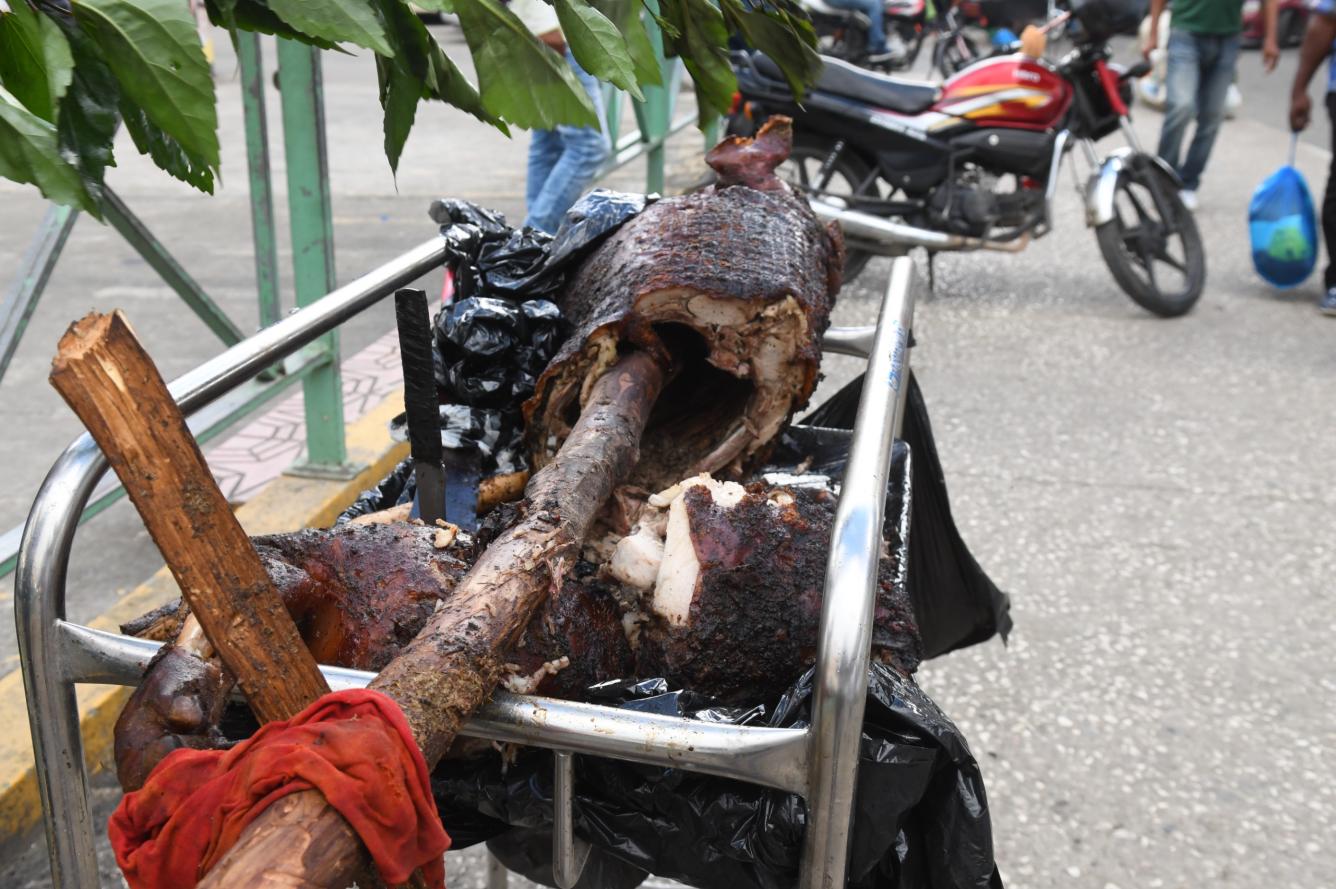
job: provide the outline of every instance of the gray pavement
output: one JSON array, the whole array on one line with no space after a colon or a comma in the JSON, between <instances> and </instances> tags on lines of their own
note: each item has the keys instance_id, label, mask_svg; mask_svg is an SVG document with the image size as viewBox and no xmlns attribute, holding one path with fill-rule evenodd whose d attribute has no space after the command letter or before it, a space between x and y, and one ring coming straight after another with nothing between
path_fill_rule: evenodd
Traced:
<instances>
[{"instance_id":1,"label":"gray pavement","mask_svg":"<svg viewBox=\"0 0 1336 889\"><path fill-rule=\"evenodd\" d=\"M981 562L1012 595L1016 629L1009 644L989 643L925 665L919 680L970 739L987 781L999 867L1011 887L1331 886L1336 814L1336 653L1336 549L1331 543L1336 477L1336 322L1316 314L1317 280L1286 294L1270 290L1251 273L1244 214L1251 190L1283 157L1286 133L1260 114L1266 93L1245 63L1242 87L1260 113L1228 123L1202 190L1199 220L1208 249L1208 291L1193 314L1175 321L1156 320L1132 304L1113 284L1069 185L1061 188L1055 232L1022 255L940 256L935 291L917 310L914 361L931 412L957 519ZM413 137L395 199L378 164L371 124L369 73L342 58L328 63L335 175L345 268L363 250L382 257L421 237L420 210L429 195L495 188L497 204L512 210L519 185L481 185L507 158L518 171L523 145L500 142L460 115L445 116ZM879 260L840 298L836 323L869 322L887 267ZM94 292L97 274L70 279L31 361L44 364L60 327L81 310L72 294ZM219 238L228 224L244 231L244 191L237 172L230 181L232 209L215 200L206 229ZM5 885L42 886L36 845L0 878ZM1319 189L1328 159L1324 150L1305 143L1298 164ZM477 856L451 863L451 880L481 886ZM823 391L832 391L855 371L851 359L830 359ZM144 179L144 200L167 214L174 199L159 198L161 181ZM1138 113L1142 139L1153 145L1158 115ZM0 394L5 417L18 400L7 380ZM11 251L9 209L0 250ZM242 292L248 271L233 271ZM65 421L51 406L46 420Z\"/></svg>"}]
</instances>

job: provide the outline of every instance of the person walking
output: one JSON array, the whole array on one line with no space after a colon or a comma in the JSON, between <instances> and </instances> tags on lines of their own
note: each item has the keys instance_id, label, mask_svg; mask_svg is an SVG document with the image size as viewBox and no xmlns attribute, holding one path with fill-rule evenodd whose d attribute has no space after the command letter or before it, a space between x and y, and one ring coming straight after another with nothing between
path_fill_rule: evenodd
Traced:
<instances>
[{"instance_id":1,"label":"person walking","mask_svg":"<svg viewBox=\"0 0 1336 889\"><path fill-rule=\"evenodd\" d=\"M559 125L553 129L532 131L529 149L526 188L526 225L553 234L558 230L566 212L592 182L612 149L607 133L606 114L598 81L579 66L566 44L553 6L541 0L510 0L510 9L543 43L564 56L595 109L598 117L598 127Z\"/></svg>"},{"instance_id":2,"label":"person walking","mask_svg":"<svg viewBox=\"0 0 1336 889\"><path fill-rule=\"evenodd\" d=\"M1309 16L1291 91L1289 121L1293 132L1301 132L1309 125L1311 118L1311 101L1307 92L1312 78L1325 59L1331 58L1328 69L1326 105L1332 126L1333 151L1323 198L1321 220L1328 263L1324 272L1324 292L1317 305L1323 314L1336 316L1336 257L1336 180L1336 58L1332 55L1336 44L1336 0L1316 0Z\"/></svg>"},{"instance_id":3,"label":"person walking","mask_svg":"<svg viewBox=\"0 0 1336 889\"><path fill-rule=\"evenodd\" d=\"M1182 200L1191 211L1198 206L1197 191L1225 112L1229 89L1235 78L1242 26L1242 0L1173 0L1166 78L1167 98L1157 154L1177 171L1183 183ZM1264 68L1269 74L1277 64L1279 53L1276 36L1277 0L1263 0L1264 32L1262 50ZM1151 26L1142 45L1146 58L1158 47L1158 28ZM1167 0L1151 0L1150 21L1158 24ZM1195 121L1195 130L1185 158L1181 151L1188 126Z\"/></svg>"}]
</instances>

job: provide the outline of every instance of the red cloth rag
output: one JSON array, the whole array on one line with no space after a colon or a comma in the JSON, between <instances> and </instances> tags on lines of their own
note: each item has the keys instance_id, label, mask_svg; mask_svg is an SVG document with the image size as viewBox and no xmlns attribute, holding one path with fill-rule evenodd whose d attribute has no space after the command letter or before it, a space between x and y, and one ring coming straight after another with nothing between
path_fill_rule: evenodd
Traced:
<instances>
[{"instance_id":1,"label":"red cloth rag","mask_svg":"<svg viewBox=\"0 0 1336 889\"><path fill-rule=\"evenodd\" d=\"M157 765L141 790L125 795L110 819L109 834L117 861L132 889L180 889L192 886L229 850L246 826L268 806L285 795L314 788L349 822L368 850L383 879L390 885L404 884L419 866L429 885L444 889L443 853L451 846L436 811L426 763L412 736L406 717L392 699L373 690L356 689L326 694L291 720L267 723L251 737L227 751L176 749Z\"/></svg>"}]
</instances>

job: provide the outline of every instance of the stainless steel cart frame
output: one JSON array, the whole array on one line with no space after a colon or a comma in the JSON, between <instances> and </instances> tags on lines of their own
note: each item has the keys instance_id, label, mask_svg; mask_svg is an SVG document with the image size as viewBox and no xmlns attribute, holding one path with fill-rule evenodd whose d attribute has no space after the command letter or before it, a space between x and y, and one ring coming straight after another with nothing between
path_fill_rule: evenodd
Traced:
<instances>
[{"instance_id":1,"label":"stainless steel cart frame","mask_svg":"<svg viewBox=\"0 0 1336 889\"><path fill-rule=\"evenodd\" d=\"M730 726L501 692L463 728L465 735L556 750L554 784L554 878L568 888L578 879L587 848L573 836L573 754L589 754L724 776L803 795L809 807L800 889L839 889L844 886L883 522L893 441L900 427L907 384L909 332L918 285L910 259L895 259L876 327L830 329L822 342L825 350L867 358L868 365L842 493L837 506L825 583L810 728L777 728ZM99 888L88 783L74 690L77 683L136 685L160 644L97 630L65 620L67 567L80 513L107 467L106 459L87 433L71 444L51 468L31 508L19 555L15 592L17 633L54 885L68 889ZM174 381L169 389L188 416L445 261L443 242L434 238L280 321ZM328 667L323 670L333 689L366 686L373 673Z\"/></svg>"}]
</instances>

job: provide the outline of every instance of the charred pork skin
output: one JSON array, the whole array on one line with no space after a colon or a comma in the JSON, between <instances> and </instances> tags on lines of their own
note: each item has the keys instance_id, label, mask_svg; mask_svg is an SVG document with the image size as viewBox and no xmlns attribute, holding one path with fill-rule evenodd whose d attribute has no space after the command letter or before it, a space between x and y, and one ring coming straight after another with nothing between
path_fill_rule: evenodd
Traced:
<instances>
[{"instance_id":1,"label":"charred pork skin","mask_svg":"<svg viewBox=\"0 0 1336 889\"><path fill-rule=\"evenodd\" d=\"M536 465L544 465L567 435L593 383L625 351L636 348L671 354L676 373L650 418L633 484L655 491L696 472L736 474L767 444L793 412L805 405L817 381L820 337L826 328L842 265L842 240L837 228L822 226L806 203L774 175L774 168L788 156L792 136L788 119L773 116L754 141L731 137L706 157L720 176L716 185L702 192L659 200L615 232L582 263L567 285L559 306L575 330L538 380L534 396L525 404L526 434Z\"/></svg>"},{"instance_id":2,"label":"charred pork skin","mask_svg":"<svg viewBox=\"0 0 1336 889\"><path fill-rule=\"evenodd\" d=\"M261 560L317 662L367 670L380 670L410 641L469 566L465 561L436 545L439 529L401 523L343 527L253 538ZM138 789L159 760L176 747L213 748L226 742L217 727L234 683L182 603L172 603L122 627L121 631L159 640L176 639L151 665L118 719L115 731L115 754L118 777L124 790Z\"/></svg>"}]
</instances>

